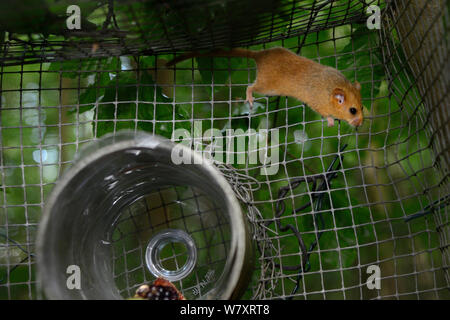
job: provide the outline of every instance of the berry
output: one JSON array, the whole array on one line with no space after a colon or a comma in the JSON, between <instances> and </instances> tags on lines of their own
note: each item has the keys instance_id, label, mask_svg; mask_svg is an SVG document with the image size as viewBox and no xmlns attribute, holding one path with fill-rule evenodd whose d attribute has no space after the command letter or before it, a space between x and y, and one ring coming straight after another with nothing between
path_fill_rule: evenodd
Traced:
<instances>
[{"instance_id":1,"label":"berry","mask_svg":"<svg viewBox=\"0 0 450 320\"><path fill-rule=\"evenodd\" d=\"M149 300L185 300L183 296L172 283L162 278L157 278L153 284L149 285L146 284L142 285L137 289L135 297L144 299Z\"/></svg>"}]
</instances>

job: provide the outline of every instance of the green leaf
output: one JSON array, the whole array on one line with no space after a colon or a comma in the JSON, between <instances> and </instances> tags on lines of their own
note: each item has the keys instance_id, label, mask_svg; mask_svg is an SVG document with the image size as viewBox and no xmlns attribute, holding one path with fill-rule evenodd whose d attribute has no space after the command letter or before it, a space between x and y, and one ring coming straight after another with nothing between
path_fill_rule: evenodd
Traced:
<instances>
[{"instance_id":1,"label":"green leaf","mask_svg":"<svg viewBox=\"0 0 450 320\"><path fill-rule=\"evenodd\" d=\"M241 58L232 58L232 60L225 58L201 57L196 58L198 66L202 79L202 83L206 84L210 84L214 82L216 84L226 84L231 74L236 67L236 65L242 63L243 59Z\"/></svg>"},{"instance_id":2,"label":"green leaf","mask_svg":"<svg viewBox=\"0 0 450 320\"><path fill-rule=\"evenodd\" d=\"M91 109L97 104L94 117L98 120L94 129L97 137L103 136L104 134L123 129L137 129L156 133L168 137L170 137L173 130L172 123L174 116L172 100L163 94L161 88L157 86L148 72L141 72L137 74L133 72L122 72L114 73L112 77L110 72L104 72L96 78L96 82L87 88L80 97L80 103L87 105L80 107L79 112L84 112ZM185 120L189 119L189 111L179 106L175 115L175 120ZM111 71L116 69L115 61L111 61L102 69ZM189 128L190 124L187 122L177 126L182 127ZM142 60L146 67L148 67L148 61Z\"/></svg>"},{"instance_id":3,"label":"green leaf","mask_svg":"<svg viewBox=\"0 0 450 320\"><path fill-rule=\"evenodd\" d=\"M49 67L47 71L58 72L62 72L64 77L74 79L83 74L78 71L82 69L81 68L82 62L78 60L68 60L70 61L58 62L52 62Z\"/></svg>"}]
</instances>

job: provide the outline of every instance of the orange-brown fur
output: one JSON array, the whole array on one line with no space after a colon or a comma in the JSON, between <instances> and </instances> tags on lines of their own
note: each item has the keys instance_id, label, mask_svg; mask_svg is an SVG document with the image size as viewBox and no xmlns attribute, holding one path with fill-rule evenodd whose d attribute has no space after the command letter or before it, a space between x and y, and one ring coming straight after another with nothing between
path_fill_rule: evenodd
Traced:
<instances>
[{"instance_id":1,"label":"orange-brown fur","mask_svg":"<svg viewBox=\"0 0 450 320\"><path fill-rule=\"evenodd\" d=\"M196 53L187 54L176 58L167 64L169 66L186 59L201 56L247 57L255 60L257 67L257 76L254 84L247 88L247 100L252 106L253 102L253 91L266 95L288 96L293 97L305 103L318 113L327 118L330 126L334 124L333 118L344 120L355 127L363 123L363 114L359 82L353 84L348 80L336 69L322 65L311 60L300 56L284 48L275 48L259 51L254 51L239 48L228 51L216 51L204 54ZM349 112L352 107L356 109L356 115Z\"/></svg>"}]
</instances>

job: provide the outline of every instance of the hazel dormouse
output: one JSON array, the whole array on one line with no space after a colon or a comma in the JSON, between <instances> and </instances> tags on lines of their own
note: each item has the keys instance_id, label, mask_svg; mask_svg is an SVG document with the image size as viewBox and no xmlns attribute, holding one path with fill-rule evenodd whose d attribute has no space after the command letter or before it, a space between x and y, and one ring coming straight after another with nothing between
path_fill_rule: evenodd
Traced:
<instances>
[{"instance_id":1,"label":"hazel dormouse","mask_svg":"<svg viewBox=\"0 0 450 320\"><path fill-rule=\"evenodd\" d=\"M181 55L166 63L168 67L187 59L210 56L215 57L243 57L255 60L257 69L256 81L246 89L246 101L252 106L254 101L253 92L271 96L287 96L295 98L305 103L315 111L327 119L329 126L333 126L335 119L344 120L356 128L363 123L363 106L361 102L361 86L356 80L353 84L339 71L331 67L322 65L314 61L296 54L285 48L279 47L258 51L237 48L230 50L219 50L206 53L200 53L194 52Z\"/></svg>"}]
</instances>

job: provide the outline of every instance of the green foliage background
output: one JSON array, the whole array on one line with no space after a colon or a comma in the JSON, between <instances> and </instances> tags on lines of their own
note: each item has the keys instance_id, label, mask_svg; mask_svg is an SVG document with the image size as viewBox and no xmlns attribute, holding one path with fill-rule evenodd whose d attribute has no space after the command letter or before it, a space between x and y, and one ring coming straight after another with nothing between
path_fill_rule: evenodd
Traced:
<instances>
[{"instance_id":1,"label":"green foliage background","mask_svg":"<svg viewBox=\"0 0 450 320\"><path fill-rule=\"evenodd\" d=\"M408 109L401 109L389 95L377 32L369 32L364 25L347 25L332 29L258 46L251 49L281 46L295 50L302 42L301 55L339 69L352 81L357 80L362 84L363 101L370 115L357 135L346 123L328 129L320 116L289 97L259 97L252 111L243 103L246 85L255 79L254 63L245 59L201 58L180 63L171 84L162 85L158 76L157 59L170 60L173 55L109 58L3 68L2 73L1 131L2 163L0 210L0 298L35 298L35 265L20 248L5 241L5 236L13 239L29 252L35 252L34 240L43 205L57 178L70 163L78 149L93 138L122 129L143 130L170 138L173 130L179 128L192 130L192 119L201 119L203 131L213 127L219 129L280 128L280 141L287 141L286 147L280 149L280 158L288 161L274 177L259 176L251 166L235 165L262 181L262 188L253 195L264 218L273 217L274 205L271 201L280 187L287 186L286 177L297 177L324 172L341 145L348 143L343 162L346 171L334 180L326 199L323 213L324 227L318 250L311 255L311 270L300 283L299 298L315 299L330 298L374 298L378 293L359 285L366 280L365 266L376 263L381 266L383 278L380 294L385 297L418 298L436 298L435 288L442 288L441 297L448 297L442 272L432 270L442 265L433 218L421 218L405 224L403 216L420 211L429 201L421 192L423 179L432 185L438 181L437 173L432 168L432 152L428 148L428 138L418 117L410 118ZM298 226L308 247L315 238L316 227L310 210L292 216L292 208L304 203L308 189L304 187L295 191L294 200L287 199L284 224L291 223ZM299 262L299 250L296 238L287 232L281 233L282 263L295 264ZM281 279L274 289L275 294L288 293L294 288L295 272L284 272L288 277ZM9 274L7 265L22 264ZM299 142L296 132L307 138ZM403 82L405 75L399 75L396 81ZM255 281L261 275L257 270L254 275ZM409 94L417 93L413 86Z\"/></svg>"}]
</instances>

